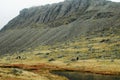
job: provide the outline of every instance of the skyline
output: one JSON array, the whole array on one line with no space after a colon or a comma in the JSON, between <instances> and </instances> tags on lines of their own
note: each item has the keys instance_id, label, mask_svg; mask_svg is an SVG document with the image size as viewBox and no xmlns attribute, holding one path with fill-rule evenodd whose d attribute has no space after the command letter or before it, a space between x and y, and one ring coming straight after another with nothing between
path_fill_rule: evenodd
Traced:
<instances>
[{"instance_id":1,"label":"skyline","mask_svg":"<svg viewBox=\"0 0 120 80\"><path fill-rule=\"evenodd\" d=\"M0 10L0 16L1 14L0 19L0 29L5 26L8 22L18 15L21 10L25 8L28 8L34 6L39 6L43 5L48 4L56 3L64 1L65 0L4 0L0 1L0 7L1 5ZM113 0L111 1L120 2L120 0Z\"/></svg>"},{"instance_id":2,"label":"skyline","mask_svg":"<svg viewBox=\"0 0 120 80\"><path fill-rule=\"evenodd\" d=\"M1 14L0 19L0 29L4 27L8 22L18 15L19 15L19 13L22 9L27 8L29 8L35 6L39 6L48 4L57 3L65 0L1 0L0 3L0 16Z\"/></svg>"}]
</instances>

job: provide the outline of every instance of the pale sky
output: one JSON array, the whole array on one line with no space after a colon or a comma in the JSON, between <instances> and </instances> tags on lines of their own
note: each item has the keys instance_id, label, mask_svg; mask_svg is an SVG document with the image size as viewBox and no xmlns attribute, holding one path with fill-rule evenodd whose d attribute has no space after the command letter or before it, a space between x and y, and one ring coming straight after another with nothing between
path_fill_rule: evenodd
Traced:
<instances>
[{"instance_id":1,"label":"pale sky","mask_svg":"<svg viewBox=\"0 0 120 80\"><path fill-rule=\"evenodd\" d=\"M28 8L34 6L38 6L47 4L56 3L63 1L65 0L0 0L0 29L12 19L20 13L18 12L24 8ZM113 1L120 2L120 0L111 0Z\"/></svg>"}]
</instances>

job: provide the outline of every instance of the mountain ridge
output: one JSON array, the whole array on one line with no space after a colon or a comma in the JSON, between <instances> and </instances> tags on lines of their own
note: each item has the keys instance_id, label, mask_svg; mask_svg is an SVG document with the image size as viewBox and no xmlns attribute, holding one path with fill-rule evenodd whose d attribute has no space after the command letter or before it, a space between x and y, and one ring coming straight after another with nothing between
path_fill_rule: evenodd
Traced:
<instances>
[{"instance_id":1,"label":"mountain ridge","mask_svg":"<svg viewBox=\"0 0 120 80\"><path fill-rule=\"evenodd\" d=\"M12 20L1 30L0 35L0 53L3 54L10 53L21 52L26 50L29 48L34 48L40 45L47 45L54 44L58 42L63 42L67 41L72 40L76 37L78 37L78 38L83 35L86 36L99 36L95 34L101 31L105 32L105 34L100 34L102 35L106 35L107 33L106 34L107 29L114 28L118 28L119 30L120 24L119 25L120 18L119 14L120 14L119 8L120 10L120 3L115 3L110 1L104 0L66 0L66 1L55 4L37 7L35 7L27 9L23 9L21 12L20 10L20 14ZM112 31L108 33L116 33Z\"/></svg>"},{"instance_id":2,"label":"mountain ridge","mask_svg":"<svg viewBox=\"0 0 120 80\"><path fill-rule=\"evenodd\" d=\"M55 20L60 20L61 17L63 19L67 17L74 16L76 17L72 19L74 21L77 16L75 15L79 14L77 15L82 15L85 13L83 12L92 11L90 10L94 11L94 7L96 9L95 11L101 10L100 9L100 7L102 7L107 4L111 3L110 1L102 0L75 0L77 1L71 0L66 0L66 1L58 3L58 4L47 5L45 6L36 7L28 8L28 9L26 8L19 12L21 13L11 21L7 24L9 25L7 25L2 29L6 28L18 26L21 26L19 27L23 26L25 27L27 25L32 25L32 23L38 24L45 23L45 24ZM57 24L59 25L55 25L56 26L59 26L60 23ZM55 26L54 25L51 25L50 26L53 26ZM49 26L49 25L49 24L46 25ZM61 25L63 24L62 22Z\"/></svg>"}]
</instances>

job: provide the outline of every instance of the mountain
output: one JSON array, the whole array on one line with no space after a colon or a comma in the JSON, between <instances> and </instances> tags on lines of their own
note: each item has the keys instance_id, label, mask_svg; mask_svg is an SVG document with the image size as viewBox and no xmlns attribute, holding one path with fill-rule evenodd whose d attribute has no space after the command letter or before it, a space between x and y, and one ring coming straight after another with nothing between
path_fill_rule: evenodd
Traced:
<instances>
[{"instance_id":1,"label":"mountain","mask_svg":"<svg viewBox=\"0 0 120 80\"><path fill-rule=\"evenodd\" d=\"M26 8L21 11L20 10L20 14L10 21L0 32L0 54L14 53L21 52L25 51L29 49L33 49L41 45L53 45L59 43L63 43L71 41L75 41L81 38L87 38L88 40L92 38L99 37L103 37L106 39L104 39L99 42L107 42L110 40L105 37L107 37L111 35L118 36L120 35L119 31L120 27L120 3L117 3L105 0L64 0L66 1L54 4L49 4L44 6L40 6L28 8ZM119 41L118 39L117 37L117 41Z\"/></svg>"}]
</instances>

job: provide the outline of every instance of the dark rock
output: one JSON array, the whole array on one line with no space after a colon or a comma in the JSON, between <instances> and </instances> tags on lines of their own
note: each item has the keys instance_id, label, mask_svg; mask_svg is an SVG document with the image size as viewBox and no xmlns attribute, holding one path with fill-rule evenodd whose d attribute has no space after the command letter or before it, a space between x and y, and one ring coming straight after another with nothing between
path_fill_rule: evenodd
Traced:
<instances>
[{"instance_id":1,"label":"dark rock","mask_svg":"<svg viewBox=\"0 0 120 80\"><path fill-rule=\"evenodd\" d=\"M52 58L47 61L56 61L54 60L56 59Z\"/></svg>"},{"instance_id":2,"label":"dark rock","mask_svg":"<svg viewBox=\"0 0 120 80\"><path fill-rule=\"evenodd\" d=\"M111 39L104 39L100 41L100 43L107 42L111 41L109 40Z\"/></svg>"},{"instance_id":3,"label":"dark rock","mask_svg":"<svg viewBox=\"0 0 120 80\"><path fill-rule=\"evenodd\" d=\"M49 55L51 53L46 53L46 55Z\"/></svg>"}]
</instances>

